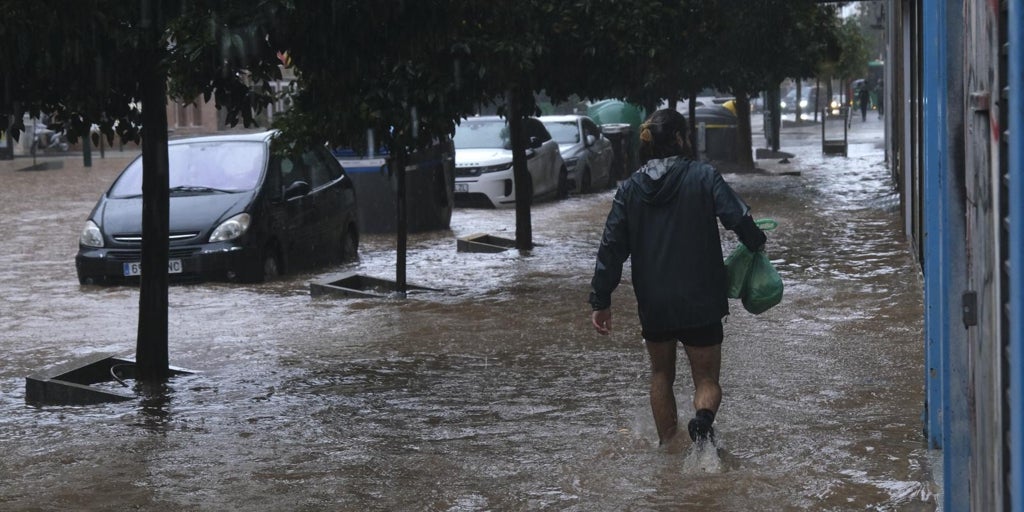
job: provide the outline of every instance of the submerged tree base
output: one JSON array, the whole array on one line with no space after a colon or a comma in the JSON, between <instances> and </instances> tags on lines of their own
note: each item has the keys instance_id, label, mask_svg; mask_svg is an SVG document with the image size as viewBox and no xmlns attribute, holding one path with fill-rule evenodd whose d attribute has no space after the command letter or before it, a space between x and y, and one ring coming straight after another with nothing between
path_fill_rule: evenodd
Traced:
<instances>
[{"instance_id":1,"label":"submerged tree base","mask_svg":"<svg viewBox=\"0 0 1024 512\"><path fill-rule=\"evenodd\" d=\"M497 253L502 252L515 247L515 240L508 239L482 233L475 234L457 239L457 252Z\"/></svg>"},{"instance_id":2,"label":"submerged tree base","mask_svg":"<svg viewBox=\"0 0 1024 512\"><path fill-rule=\"evenodd\" d=\"M389 298L394 297L405 298L407 291L421 292L426 291L441 291L436 289L407 284L404 291L399 291L395 281L352 273L347 273L342 275L317 281L310 283L310 292L312 297L329 296L337 298Z\"/></svg>"},{"instance_id":3,"label":"submerged tree base","mask_svg":"<svg viewBox=\"0 0 1024 512\"><path fill-rule=\"evenodd\" d=\"M125 381L135 379L135 361L106 354L99 354L66 363L33 375L26 378L26 403L32 405L88 405L132 400L139 397L136 393L130 391ZM193 372L172 367L169 371L171 376L187 375ZM103 386L112 383L117 383L124 387L126 391L118 391L114 386Z\"/></svg>"}]
</instances>

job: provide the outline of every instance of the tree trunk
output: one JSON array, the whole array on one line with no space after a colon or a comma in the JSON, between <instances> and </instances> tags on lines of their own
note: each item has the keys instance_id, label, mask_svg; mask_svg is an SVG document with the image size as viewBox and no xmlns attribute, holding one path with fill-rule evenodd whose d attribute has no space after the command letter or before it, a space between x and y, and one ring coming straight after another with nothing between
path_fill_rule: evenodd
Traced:
<instances>
[{"instance_id":1,"label":"tree trunk","mask_svg":"<svg viewBox=\"0 0 1024 512\"><path fill-rule=\"evenodd\" d=\"M734 102L737 118L736 142L737 154L737 164L740 168L747 169L754 169L754 163L752 153L752 134L750 114L750 99L747 93L737 94Z\"/></svg>"},{"instance_id":2,"label":"tree trunk","mask_svg":"<svg viewBox=\"0 0 1024 512\"><path fill-rule=\"evenodd\" d=\"M816 77L815 96L815 101L813 106L814 110L814 121L817 122L819 113L822 109L820 105L821 101L820 81L820 77ZM823 118L821 122L824 122Z\"/></svg>"},{"instance_id":3,"label":"tree trunk","mask_svg":"<svg viewBox=\"0 0 1024 512\"><path fill-rule=\"evenodd\" d=\"M141 274L136 356L137 380L152 383L166 381L169 375L168 342L169 177L167 142L166 90L166 74L160 67L160 49L156 48L160 31L158 27L152 27L153 45L148 51L149 55L142 60L143 69L140 78L142 109L142 156L143 160Z\"/></svg>"},{"instance_id":4,"label":"tree trunk","mask_svg":"<svg viewBox=\"0 0 1024 512\"><path fill-rule=\"evenodd\" d=\"M396 220L397 242L396 285L396 292L404 298L408 289L406 279L408 226L406 180L406 163L408 159L404 148L392 148L390 164L396 179Z\"/></svg>"},{"instance_id":5,"label":"tree trunk","mask_svg":"<svg viewBox=\"0 0 1024 512\"><path fill-rule=\"evenodd\" d=\"M778 152L780 148L781 114L780 107L780 96L778 82L773 82L774 86L767 91L765 108L769 109L768 124L769 133L770 146L773 152Z\"/></svg>"},{"instance_id":6,"label":"tree trunk","mask_svg":"<svg viewBox=\"0 0 1024 512\"><path fill-rule=\"evenodd\" d=\"M527 141L524 133L523 118L519 103L518 90L513 90L509 97L509 110L508 123L512 142L514 187L516 199L515 205L516 215L516 247L520 250L531 250L533 246L532 241L531 208L533 192L532 180L527 167L526 147Z\"/></svg>"},{"instance_id":7,"label":"tree trunk","mask_svg":"<svg viewBox=\"0 0 1024 512\"><path fill-rule=\"evenodd\" d=\"M800 120L801 122L803 112L800 104L802 97L802 82L799 78L796 81L795 109L795 122L799 124Z\"/></svg>"},{"instance_id":8,"label":"tree trunk","mask_svg":"<svg viewBox=\"0 0 1024 512\"><path fill-rule=\"evenodd\" d=\"M690 144L691 156L694 160L700 158L698 143L696 113L697 91L693 90L689 92L688 103L689 139Z\"/></svg>"}]
</instances>

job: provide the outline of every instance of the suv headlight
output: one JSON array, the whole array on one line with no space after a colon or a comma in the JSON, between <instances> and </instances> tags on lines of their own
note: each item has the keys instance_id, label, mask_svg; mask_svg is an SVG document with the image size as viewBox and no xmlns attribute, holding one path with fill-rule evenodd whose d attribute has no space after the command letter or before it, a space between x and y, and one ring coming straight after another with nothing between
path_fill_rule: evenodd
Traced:
<instances>
[{"instance_id":1,"label":"suv headlight","mask_svg":"<svg viewBox=\"0 0 1024 512\"><path fill-rule=\"evenodd\" d=\"M505 163L496 165L480 167L479 169L481 173L487 173L505 171L512 167L512 162Z\"/></svg>"},{"instance_id":2,"label":"suv headlight","mask_svg":"<svg viewBox=\"0 0 1024 512\"><path fill-rule=\"evenodd\" d=\"M210 242L229 241L237 238L243 235L247 230L250 224L251 217L246 212L235 216L223 222L214 230L209 239Z\"/></svg>"},{"instance_id":3,"label":"suv headlight","mask_svg":"<svg viewBox=\"0 0 1024 512\"><path fill-rule=\"evenodd\" d=\"M86 223L80 236L80 245L88 247L101 248L104 246L103 236L101 231L95 222L89 219Z\"/></svg>"},{"instance_id":4,"label":"suv headlight","mask_svg":"<svg viewBox=\"0 0 1024 512\"><path fill-rule=\"evenodd\" d=\"M580 158L578 157L572 157L574 158L570 158L564 159L564 163L566 166L567 170L572 170L576 167L579 162Z\"/></svg>"}]
</instances>

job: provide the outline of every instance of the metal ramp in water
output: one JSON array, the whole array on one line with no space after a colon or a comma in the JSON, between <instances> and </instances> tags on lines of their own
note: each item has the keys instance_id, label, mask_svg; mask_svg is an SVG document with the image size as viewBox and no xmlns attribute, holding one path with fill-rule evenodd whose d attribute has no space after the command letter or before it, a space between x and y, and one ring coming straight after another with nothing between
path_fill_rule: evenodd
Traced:
<instances>
[{"instance_id":1,"label":"metal ramp in water","mask_svg":"<svg viewBox=\"0 0 1024 512\"><path fill-rule=\"evenodd\" d=\"M822 111L822 150L824 154L840 154L845 157L848 153L849 107L845 106L834 109L827 108Z\"/></svg>"}]
</instances>

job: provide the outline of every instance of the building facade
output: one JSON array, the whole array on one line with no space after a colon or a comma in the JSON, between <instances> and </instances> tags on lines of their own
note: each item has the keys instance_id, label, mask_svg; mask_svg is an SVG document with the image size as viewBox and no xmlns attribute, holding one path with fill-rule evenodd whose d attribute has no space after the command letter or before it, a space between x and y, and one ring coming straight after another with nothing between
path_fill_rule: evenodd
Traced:
<instances>
[{"instance_id":1,"label":"building facade","mask_svg":"<svg viewBox=\"0 0 1024 512\"><path fill-rule=\"evenodd\" d=\"M907 237L921 265L925 292L925 376L924 429L929 447L941 451L943 510L1024 511L1024 432L1021 425L1024 408L1024 272L1024 171L1022 165L1024 146L1024 1L891 0L887 1L886 90L887 155L901 199Z\"/></svg>"}]
</instances>

